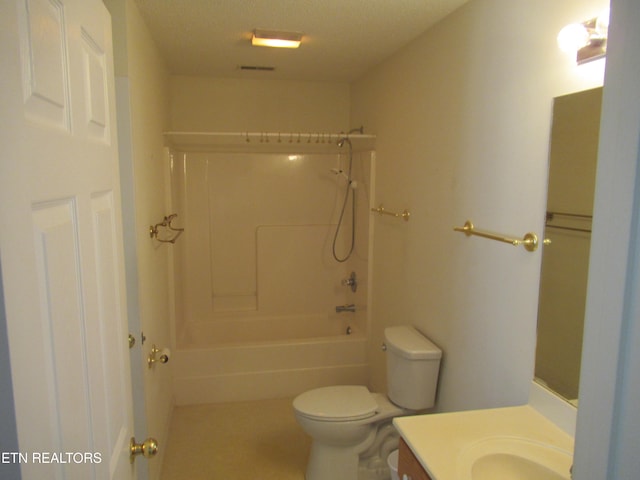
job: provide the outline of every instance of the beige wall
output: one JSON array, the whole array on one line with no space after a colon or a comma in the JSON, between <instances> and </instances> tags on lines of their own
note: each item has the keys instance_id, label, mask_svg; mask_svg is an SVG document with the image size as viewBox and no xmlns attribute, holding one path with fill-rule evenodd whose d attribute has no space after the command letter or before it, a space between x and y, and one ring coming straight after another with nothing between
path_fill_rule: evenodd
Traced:
<instances>
[{"instance_id":1,"label":"beige wall","mask_svg":"<svg viewBox=\"0 0 640 480\"><path fill-rule=\"evenodd\" d=\"M129 61L128 74L131 90L131 100L136 227L138 262L139 306L142 330L147 338L143 351L142 367L153 343L161 348L170 345L169 262L170 251L168 244L159 244L149 238L148 226L160 222L168 214L165 187L167 171L161 134L168 127L168 78L166 69L133 2L128 2L128 43ZM155 435L166 446L173 399L171 387L170 369L158 364L154 368L145 370L145 397L149 435ZM150 479L158 478L162 457L149 464Z\"/></svg>"},{"instance_id":2,"label":"beige wall","mask_svg":"<svg viewBox=\"0 0 640 480\"><path fill-rule=\"evenodd\" d=\"M557 48L556 35L565 24L593 17L608 4L603 0L516 2L505 0L473 0L352 85L352 124L363 124L377 135L376 199L390 207L411 209L411 221L406 224L376 220L373 265L373 327L371 345L372 387L385 389L384 355L378 350L385 326L406 323L415 325L444 349L438 404L440 411L526 403L533 374L538 290L541 253L479 238L469 238L452 230L470 218L477 227L519 237L530 230L540 234L543 230L552 97L602 84L602 62L578 67Z\"/></svg>"},{"instance_id":3,"label":"beige wall","mask_svg":"<svg viewBox=\"0 0 640 480\"><path fill-rule=\"evenodd\" d=\"M349 126L350 92L348 83L286 81L262 79L232 79L172 76L170 83L171 113L171 131L264 132L338 132L347 130Z\"/></svg>"}]
</instances>

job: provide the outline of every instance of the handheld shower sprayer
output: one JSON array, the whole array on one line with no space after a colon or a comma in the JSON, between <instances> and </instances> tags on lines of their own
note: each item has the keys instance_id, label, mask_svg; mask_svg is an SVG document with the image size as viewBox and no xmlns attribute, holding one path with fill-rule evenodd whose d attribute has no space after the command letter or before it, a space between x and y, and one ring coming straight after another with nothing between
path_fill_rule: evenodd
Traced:
<instances>
[{"instance_id":1,"label":"handheld shower sprayer","mask_svg":"<svg viewBox=\"0 0 640 480\"><path fill-rule=\"evenodd\" d=\"M353 151L353 146L351 141L349 135L356 132L363 134L364 130L363 126L358 128L352 129L347 133L342 132L337 141L337 147L342 148L346 143L348 146L348 173L339 168L330 169L334 174L344 176L347 182L347 186L345 192L343 204L337 224L333 240L332 251L334 259L339 262L344 262L349 259L355 248L355 225L356 203L356 194L357 182L352 179ZM350 194L352 207L351 216L351 239L349 248L345 256L341 257L337 254L337 242L339 233L341 229L348 200Z\"/></svg>"}]
</instances>

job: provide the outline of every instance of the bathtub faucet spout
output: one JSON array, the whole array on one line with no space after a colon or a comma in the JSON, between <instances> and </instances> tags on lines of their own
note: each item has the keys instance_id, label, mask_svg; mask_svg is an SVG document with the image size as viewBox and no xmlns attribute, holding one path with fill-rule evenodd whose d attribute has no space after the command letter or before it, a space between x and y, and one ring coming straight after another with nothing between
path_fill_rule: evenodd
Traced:
<instances>
[{"instance_id":1,"label":"bathtub faucet spout","mask_svg":"<svg viewBox=\"0 0 640 480\"><path fill-rule=\"evenodd\" d=\"M347 312L355 312L355 305L353 304L348 304L344 305L340 305L335 307L336 313Z\"/></svg>"}]
</instances>

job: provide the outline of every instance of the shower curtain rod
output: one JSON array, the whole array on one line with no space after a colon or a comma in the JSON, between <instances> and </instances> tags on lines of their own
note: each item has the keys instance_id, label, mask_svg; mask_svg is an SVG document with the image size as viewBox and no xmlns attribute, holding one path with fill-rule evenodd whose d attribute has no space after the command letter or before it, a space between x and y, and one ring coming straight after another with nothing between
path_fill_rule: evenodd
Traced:
<instances>
[{"instance_id":1,"label":"shower curtain rod","mask_svg":"<svg viewBox=\"0 0 640 480\"><path fill-rule=\"evenodd\" d=\"M187 136L193 138L208 139L223 138L234 139L241 139L248 143L255 140L261 143L269 143L273 141L280 143L332 143L345 136L351 139L376 139L375 135L369 134L334 132L271 132L264 131L258 132L245 131L235 132L220 132L216 131L198 132L189 132L172 131L163 133L166 137Z\"/></svg>"},{"instance_id":2,"label":"shower curtain rod","mask_svg":"<svg viewBox=\"0 0 640 480\"><path fill-rule=\"evenodd\" d=\"M258 151L288 152L292 153L326 151L340 151L339 138L348 137L352 143L354 148L361 150L375 150L376 135L372 134L349 133L307 132L253 132L249 131L233 132L210 131L190 132L170 131L163 134L166 144L171 147L197 151L201 150L242 151L247 148Z\"/></svg>"}]
</instances>

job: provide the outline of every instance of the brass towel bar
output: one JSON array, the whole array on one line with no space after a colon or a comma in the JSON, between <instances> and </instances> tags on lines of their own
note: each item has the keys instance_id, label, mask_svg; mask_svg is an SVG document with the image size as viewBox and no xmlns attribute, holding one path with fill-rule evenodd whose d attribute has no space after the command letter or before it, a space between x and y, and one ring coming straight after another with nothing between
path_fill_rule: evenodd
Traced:
<instances>
[{"instance_id":1,"label":"brass towel bar","mask_svg":"<svg viewBox=\"0 0 640 480\"><path fill-rule=\"evenodd\" d=\"M175 214L168 215L170 216L165 216L162 222L149 227L150 238L156 238L159 242L166 243L170 243L174 244L179 236L184 232L184 228L176 228L172 226L172 221L179 215ZM169 231L174 233L174 237L167 239L163 239L158 236L159 231L159 227L164 227Z\"/></svg>"},{"instance_id":2,"label":"brass towel bar","mask_svg":"<svg viewBox=\"0 0 640 480\"><path fill-rule=\"evenodd\" d=\"M532 252L536 250L538 246L538 238L536 234L530 232L525 234L522 239L515 239L492 233L476 230L471 221L467 220L463 227L454 227L454 230L460 232L464 233L468 236L474 235L489 239L511 244L511 245L518 246L522 245L527 251ZM545 244L549 244L550 242L547 238L542 242Z\"/></svg>"},{"instance_id":3,"label":"brass towel bar","mask_svg":"<svg viewBox=\"0 0 640 480\"><path fill-rule=\"evenodd\" d=\"M379 207L370 209L373 212L375 212L381 215L388 215L396 217L400 217L404 219L406 221L408 221L410 216L410 212L406 209L401 213L392 212L385 209L383 205L381 204L380 203Z\"/></svg>"}]
</instances>

